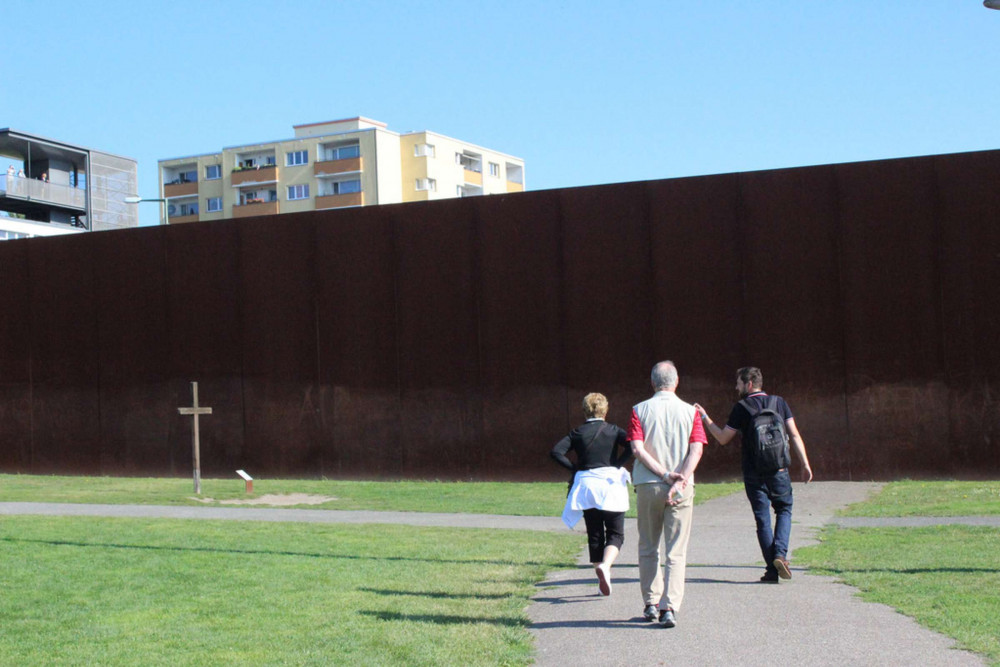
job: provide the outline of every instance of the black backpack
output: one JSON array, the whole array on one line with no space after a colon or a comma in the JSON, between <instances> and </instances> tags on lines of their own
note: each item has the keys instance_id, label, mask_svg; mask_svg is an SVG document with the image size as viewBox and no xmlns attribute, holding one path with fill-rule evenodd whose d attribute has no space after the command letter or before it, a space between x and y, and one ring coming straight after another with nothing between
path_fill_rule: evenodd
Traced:
<instances>
[{"instance_id":1,"label":"black backpack","mask_svg":"<svg viewBox=\"0 0 1000 667\"><path fill-rule=\"evenodd\" d=\"M757 474L768 475L790 465L788 438L783 417L777 410L777 396L767 396L763 406L757 411L747 399L738 402L750 413L751 423L744 431L744 436L749 440L744 444L749 450L753 466Z\"/></svg>"}]
</instances>

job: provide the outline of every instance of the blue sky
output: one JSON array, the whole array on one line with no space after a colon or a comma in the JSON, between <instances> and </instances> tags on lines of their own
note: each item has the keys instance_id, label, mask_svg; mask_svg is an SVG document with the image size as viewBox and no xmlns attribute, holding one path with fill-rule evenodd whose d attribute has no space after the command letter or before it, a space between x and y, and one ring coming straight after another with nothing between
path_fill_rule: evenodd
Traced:
<instances>
[{"instance_id":1,"label":"blue sky","mask_svg":"<svg viewBox=\"0 0 1000 667\"><path fill-rule=\"evenodd\" d=\"M292 125L364 115L387 123L392 131L430 130L525 158L528 190L1000 148L1000 11L985 10L980 0L700 1L660 0L655 2L413 1L167 2L6 0L3 7L0 125L137 158L140 196L156 197L156 160L219 151L222 147L292 137ZM142 225L157 223L157 205L140 205Z\"/></svg>"}]
</instances>

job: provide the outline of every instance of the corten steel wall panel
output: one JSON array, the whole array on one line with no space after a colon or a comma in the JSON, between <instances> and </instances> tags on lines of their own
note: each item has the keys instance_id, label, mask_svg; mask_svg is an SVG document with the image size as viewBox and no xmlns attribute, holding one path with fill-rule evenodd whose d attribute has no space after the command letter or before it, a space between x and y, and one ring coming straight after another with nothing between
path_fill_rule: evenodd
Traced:
<instances>
[{"instance_id":1,"label":"corten steel wall panel","mask_svg":"<svg viewBox=\"0 0 1000 667\"><path fill-rule=\"evenodd\" d=\"M649 182L646 186L650 216L650 237L649 250L653 279L649 306L652 311L653 351L643 374L635 378L637 393L631 397L630 404L646 398L651 394L648 378L653 362L669 358L677 364L680 377L678 395L687 401L702 403L713 418L724 422L733 401L734 372L744 359L741 259L738 249L739 184L736 174ZM699 480L739 476L739 452L736 446L722 447L712 445L705 453L699 467Z\"/></svg>"},{"instance_id":2,"label":"corten steel wall panel","mask_svg":"<svg viewBox=\"0 0 1000 667\"><path fill-rule=\"evenodd\" d=\"M566 478L566 472L554 465L548 455L552 445L582 420L579 397L567 397L563 378L564 338L561 311L562 273L559 195L549 192L477 199L481 269L480 360L482 370L483 416L484 469L478 476L485 477L498 469L511 478Z\"/></svg>"},{"instance_id":3,"label":"corten steel wall panel","mask_svg":"<svg viewBox=\"0 0 1000 667\"><path fill-rule=\"evenodd\" d=\"M785 397L796 416L813 468L825 478L840 478L850 475L854 454L848 444L844 387L845 369L839 265L836 179L832 166L745 174L740 176L742 209L739 234L743 271L743 298L746 317L741 331L745 341L743 365L755 365L763 369L765 390Z\"/></svg>"},{"instance_id":4,"label":"corten steel wall panel","mask_svg":"<svg viewBox=\"0 0 1000 667\"><path fill-rule=\"evenodd\" d=\"M948 441L948 393L944 384L941 351L939 220L935 219L939 205L932 159L923 158L835 166L841 201L841 275L844 303L845 359L852 478L862 478L874 472L902 475L946 467L950 456Z\"/></svg>"},{"instance_id":5,"label":"corten steel wall panel","mask_svg":"<svg viewBox=\"0 0 1000 667\"><path fill-rule=\"evenodd\" d=\"M216 439L203 455L221 475L241 466L258 475L357 475L563 479L543 453L579 419L579 398L587 390L602 390L612 399L611 421L626 423L630 404L647 396L650 363L667 355L680 364L682 398L703 401L720 421L732 403L732 371L747 362L763 366L771 388L790 397L821 478L997 472L997 396L1000 260L1000 194L989 178L1000 170L1000 151L429 203L19 241L0 249L1 306L22 321L0 324L0 371L7 411L30 399L30 437L4 450L0 466L44 473L161 472L160 461L175 473L189 473L190 424L174 412L190 401L190 380L199 380L202 400L216 412L203 420L203 439ZM752 328L748 318L768 305L756 286L772 283L778 271L791 275L781 287L775 326ZM709 451L698 478L736 471L734 447ZM845 406L848 444L831 453L846 428L836 417L840 400ZM153 432L152 453L136 451L143 427ZM0 435L24 433L24 424L10 423ZM9 351L28 345L30 364ZM122 412L124 405L139 406L139 421ZM596 326L587 311L606 318Z\"/></svg>"},{"instance_id":6,"label":"corten steel wall panel","mask_svg":"<svg viewBox=\"0 0 1000 667\"><path fill-rule=\"evenodd\" d=\"M28 266L29 241L11 242L0 243L0 304L0 469L16 472L29 472L31 465L31 330L30 296L26 288L29 283Z\"/></svg>"},{"instance_id":7,"label":"corten steel wall panel","mask_svg":"<svg viewBox=\"0 0 1000 667\"><path fill-rule=\"evenodd\" d=\"M479 276L474 203L454 200L393 207L397 261L397 292L401 402L401 433L403 472L407 474L470 476L483 472L484 448L469 445L482 441L478 327L478 292Z\"/></svg>"},{"instance_id":8,"label":"corten steel wall panel","mask_svg":"<svg viewBox=\"0 0 1000 667\"><path fill-rule=\"evenodd\" d=\"M401 475L403 459L400 438L400 410L398 366L394 223L389 206L316 213L316 278L320 372L321 422L323 438L323 474L371 477Z\"/></svg>"},{"instance_id":9,"label":"corten steel wall panel","mask_svg":"<svg viewBox=\"0 0 1000 667\"><path fill-rule=\"evenodd\" d=\"M283 475L314 474L321 466L315 300L315 219L305 214L287 214L278 219L264 217L240 220L239 233L242 274L244 395L245 419L245 453L247 470L260 469Z\"/></svg>"},{"instance_id":10,"label":"corten steel wall panel","mask_svg":"<svg viewBox=\"0 0 1000 667\"><path fill-rule=\"evenodd\" d=\"M98 234L83 234L76 236L30 240L29 263L31 311L32 403L32 473L101 474L101 445L99 377L99 336L95 281L94 248Z\"/></svg>"},{"instance_id":11,"label":"corten steel wall panel","mask_svg":"<svg viewBox=\"0 0 1000 667\"><path fill-rule=\"evenodd\" d=\"M198 382L200 405L213 408L212 415L200 417L200 451L202 476L232 476L234 470L246 468L257 474L246 459L244 444L243 366L242 290L238 221L218 221L204 224L173 226L164 229L166 264L165 298L168 315L166 355L169 361L169 443L167 470L172 474L190 474L192 465L192 417L178 414L177 407L191 407L192 395L191 382Z\"/></svg>"},{"instance_id":12,"label":"corten steel wall panel","mask_svg":"<svg viewBox=\"0 0 1000 667\"><path fill-rule=\"evenodd\" d=\"M622 397L633 396L647 387L652 353L651 335L652 309L648 298L652 285L649 244L648 208L643 183L564 190L559 192L562 218L563 305L566 384L570 406L578 402L589 390L604 393L618 408L608 416L620 420L631 413L624 410Z\"/></svg>"},{"instance_id":13,"label":"corten steel wall panel","mask_svg":"<svg viewBox=\"0 0 1000 667\"><path fill-rule=\"evenodd\" d=\"M967 474L994 474L1000 467L1000 403L997 399L1000 373L1000 347L996 343L1000 325L1000 192L995 178L1000 171L1000 152L981 152L934 159L940 192L941 232L943 367L949 390L949 430L954 463L952 472Z\"/></svg>"},{"instance_id":14,"label":"corten steel wall panel","mask_svg":"<svg viewBox=\"0 0 1000 667\"><path fill-rule=\"evenodd\" d=\"M164 294L165 267L162 228L141 229L135 233L105 232L94 235L90 255L93 259L96 294L95 304L98 323L99 375L101 422L101 471L106 474L138 474L151 469L163 470L169 457L168 425L171 411L177 411L167 390L168 364L167 315Z\"/></svg>"}]
</instances>

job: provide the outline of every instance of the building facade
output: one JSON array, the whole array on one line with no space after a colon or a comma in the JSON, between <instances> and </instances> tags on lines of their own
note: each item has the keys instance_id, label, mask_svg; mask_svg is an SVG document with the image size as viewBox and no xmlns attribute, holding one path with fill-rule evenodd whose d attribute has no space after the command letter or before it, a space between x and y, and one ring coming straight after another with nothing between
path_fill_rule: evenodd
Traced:
<instances>
[{"instance_id":1,"label":"building facade","mask_svg":"<svg viewBox=\"0 0 1000 667\"><path fill-rule=\"evenodd\" d=\"M159 161L159 175L162 197L166 199L170 224L209 220L524 191L524 163L521 159L427 131L399 133L388 130L384 123L361 117L294 126L295 136L291 139L225 148L221 152Z\"/></svg>"},{"instance_id":2,"label":"building facade","mask_svg":"<svg viewBox=\"0 0 1000 667\"><path fill-rule=\"evenodd\" d=\"M0 240L45 236L134 227L138 227L138 213L136 207L126 202L126 198L135 194L137 186L137 165L136 160L9 129L0 129L0 174Z\"/></svg>"}]
</instances>

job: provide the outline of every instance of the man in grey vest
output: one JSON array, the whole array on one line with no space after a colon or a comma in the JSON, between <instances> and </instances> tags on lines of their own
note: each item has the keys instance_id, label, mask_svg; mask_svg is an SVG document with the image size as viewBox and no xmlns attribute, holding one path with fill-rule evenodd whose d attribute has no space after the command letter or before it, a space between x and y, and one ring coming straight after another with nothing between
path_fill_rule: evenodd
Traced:
<instances>
[{"instance_id":1,"label":"man in grey vest","mask_svg":"<svg viewBox=\"0 0 1000 667\"><path fill-rule=\"evenodd\" d=\"M707 439L695 408L675 396L679 380L676 366L668 360L655 364L651 374L651 383L655 393L651 398L634 406L628 436L636 462L633 469L633 483L636 491L640 584L644 605L643 616L650 621L658 620L663 627L673 628L683 599L687 548L691 528L694 493L694 472L700 460ZM666 556L662 572L660 568L660 540L666 544Z\"/></svg>"}]
</instances>

